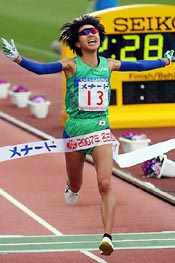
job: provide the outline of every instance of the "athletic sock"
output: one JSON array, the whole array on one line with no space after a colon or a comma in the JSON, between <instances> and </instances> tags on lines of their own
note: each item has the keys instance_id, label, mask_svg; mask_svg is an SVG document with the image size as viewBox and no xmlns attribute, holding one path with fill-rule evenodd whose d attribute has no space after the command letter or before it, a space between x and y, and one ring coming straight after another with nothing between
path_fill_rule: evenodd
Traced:
<instances>
[{"instance_id":1,"label":"athletic sock","mask_svg":"<svg viewBox=\"0 0 175 263\"><path fill-rule=\"evenodd\" d=\"M110 234L106 233L104 233L103 237L108 237L112 242L112 236Z\"/></svg>"}]
</instances>

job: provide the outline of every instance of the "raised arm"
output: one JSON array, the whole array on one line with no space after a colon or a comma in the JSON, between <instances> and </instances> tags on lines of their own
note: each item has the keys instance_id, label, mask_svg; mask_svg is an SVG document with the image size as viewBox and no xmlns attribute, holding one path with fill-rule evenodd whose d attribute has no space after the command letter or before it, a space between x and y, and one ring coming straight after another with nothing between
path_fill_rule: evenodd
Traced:
<instances>
[{"instance_id":1,"label":"raised arm","mask_svg":"<svg viewBox=\"0 0 175 263\"><path fill-rule=\"evenodd\" d=\"M174 50L170 50L165 53L164 58L155 60L139 60L134 62L126 61L121 61L117 60L109 59L109 64L111 71L143 71L150 70L162 67L166 67L165 66L170 64L171 62L175 60L175 57L173 56L174 52Z\"/></svg>"},{"instance_id":2,"label":"raised arm","mask_svg":"<svg viewBox=\"0 0 175 263\"><path fill-rule=\"evenodd\" d=\"M2 38L1 39L2 49L4 54L11 60L15 62L21 66L22 67L37 74L49 74L61 72L64 68L64 66L62 63L62 62L57 61L49 63L41 63L31 60L27 58L22 57L19 53L16 47L13 38L12 40L8 42L6 39Z\"/></svg>"},{"instance_id":3,"label":"raised arm","mask_svg":"<svg viewBox=\"0 0 175 263\"><path fill-rule=\"evenodd\" d=\"M48 63L41 63L22 57L21 56L21 60L18 62L17 63L22 67L37 74L51 74L61 72L63 70L63 66L61 62L57 61Z\"/></svg>"}]
</instances>

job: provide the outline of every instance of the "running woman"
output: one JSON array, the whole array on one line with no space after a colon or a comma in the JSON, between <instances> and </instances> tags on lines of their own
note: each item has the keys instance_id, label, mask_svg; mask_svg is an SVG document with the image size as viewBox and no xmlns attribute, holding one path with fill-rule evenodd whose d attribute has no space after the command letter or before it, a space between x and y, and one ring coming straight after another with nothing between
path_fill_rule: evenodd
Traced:
<instances>
[{"instance_id":1,"label":"running woman","mask_svg":"<svg viewBox=\"0 0 175 263\"><path fill-rule=\"evenodd\" d=\"M75 19L71 22L63 25L59 40L67 44L75 54L74 58L67 59L50 63L40 63L21 56L18 51L13 40L9 42L3 38L1 39L3 52L8 58L17 63L22 67L37 74L49 74L63 71L65 75L67 82L65 102L68 118L65 124L63 137L66 138L87 134L104 130L109 128L108 109L110 94L110 79L112 71L144 71L164 67L170 64L173 58L173 51L166 51L166 58L164 58L152 61L142 60L134 62L121 61L99 56L98 51L104 40L105 36L105 32L104 27L97 18L89 15L85 15ZM112 235L112 229L116 206L116 197L113 191L113 187L111 183L112 171L112 144L107 144L81 151L77 151L65 153L67 173L67 183L64 194L65 200L68 204L74 204L78 201L79 193L83 179L83 169L86 153L91 154L94 161L97 176L98 188L101 198L101 215L104 228L104 234L99 245L99 249L103 255L109 255L113 252Z\"/></svg>"}]
</instances>

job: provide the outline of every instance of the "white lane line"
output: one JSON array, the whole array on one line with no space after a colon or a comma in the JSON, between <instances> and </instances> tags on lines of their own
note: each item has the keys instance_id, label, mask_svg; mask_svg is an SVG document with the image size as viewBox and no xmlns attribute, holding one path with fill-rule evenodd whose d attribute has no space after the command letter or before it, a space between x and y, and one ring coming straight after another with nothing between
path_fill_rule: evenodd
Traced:
<instances>
[{"instance_id":1,"label":"white lane line","mask_svg":"<svg viewBox=\"0 0 175 263\"><path fill-rule=\"evenodd\" d=\"M3 197L15 206L21 210L30 217L36 221L44 227L56 235L62 235L62 233L60 232L55 228L49 224L43 219L28 208L13 197L1 188L0 189L0 195Z\"/></svg>"},{"instance_id":2,"label":"white lane line","mask_svg":"<svg viewBox=\"0 0 175 263\"><path fill-rule=\"evenodd\" d=\"M35 249L25 250L17 250L15 249L15 252L14 251L14 250L0 251L1 254L6 253L4 254L8 253L40 253L58 252L78 252L81 250L73 249L41 249L33 250ZM146 247L145 246L141 247L136 247L132 246L134 247L122 247L115 249L114 247L114 250L135 250L142 249L140 250L161 249L168 249L175 248L175 246L158 246L154 247L150 246ZM84 254L90 257L90 258L95 260L96 262L105 263L109 263L109 260L108 262L101 259L101 261L96 261L96 257L94 254L93 254L88 251L84 250L85 253ZM90 250L94 251L97 249L92 248ZM95 257L93 258L90 256L91 254Z\"/></svg>"},{"instance_id":3,"label":"white lane line","mask_svg":"<svg viewBox=\"0 0 175 263\"><path fill-rule=\"evenodd\" d=\"M10 115L0 111L0 118L1 118L11 123L12 124L21 128L28 132L30 132L36 136L38 136L45 139L49 139L51 140L56 139L56 138L36 128L35 128L32 126L17 119L11 116Z\"/></svg>"},{"instance_id":4,"label":"white lane line","mask_svg":"<svg viewBox=\"0 0 175 263\"><path fill-rule=\"evenodd\" d=\"M21 210L26 214L36 221L51 232L56 235L62 236L63 234L54 227L47 222L39 216L24 205L18 201L18 200L11 196L11 195L1 188L0 189L0 195L3 197L15 206ZM82 250L80 250L80 252L89 257L95 261L99 263L106 263L108 262L104 260L99 257L88 251Z\"/></svg>"},{"instance_id":5,"label":"white lane line","mask_svg":"<svg viewBox=\"0 0 175 263\"><path fill-rule=\"evenodd\" d=\"M0 235L0 238L7 238L7 239L15 237L25 237L22 235Z\"/></svg>"},{"instance_id":6,"label":"white lane line","mask_svg":"<svg viewBox=\"0 0 175 263\"><path fill-rule=\"evenodd\" d=\"M24 242L8 243L0 243L0 246L18 246L18 245L22 246L33 245L54 245L59 244L57 245L64 244L68 245L71 244L97 244L97 241L93 241L92 240L88 241L61 241L41 242ZM138 239L132 240L113 240L113 243L123 243L127 242L128 243L141 242L145 242L147 243L155 241L175 241L175 239L169 238L167 239L148 239L136 240ZM173 245L174 247L175 245L175 244ZM153 245L152 247L154 247ZM83 249L85 249L84 247ZM96 249L95 247L94 249ZM155 245L156 247L156 244Z\"/></svg>"},{"instance_id":7,"label":"white lane line","mask_svg":"<svg viewBox=\"0 0 175 263\"><path fill-rule=\"evenodd\" d=\"M112 236L117 237L122 235L123 236L130 236L139 235L137 236L142 235L153 235L168 234L175 234L175 231L162 231L158 232L135 232L125 233L127 232L121 233L114 233L113 231ZM92 234L79 234L73 235L75 234L70 234L64 235L69 237L73 236L77 236L79 237L88 235L86 236L90 237L88 236L92 236L97 237L102 235L100 234L94 234L90 233Z\"/></svg>"}]
</instances>

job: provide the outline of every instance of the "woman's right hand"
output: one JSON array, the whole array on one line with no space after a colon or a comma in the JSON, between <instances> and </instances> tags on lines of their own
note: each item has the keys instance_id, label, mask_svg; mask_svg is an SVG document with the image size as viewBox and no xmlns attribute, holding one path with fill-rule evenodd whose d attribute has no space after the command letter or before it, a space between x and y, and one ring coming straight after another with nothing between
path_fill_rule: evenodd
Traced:
<instances>
[{"instance_id":1,"label":"woman's right hand","mask_svg":"<svg viewBox=\"0 0 175 263\"><path fill-rule=\"evenodd\" d=\"M1 38L1 44L4 55L10 59L11 60L15 62L19 63L21 59L21 57L16 47L13 39L12 39L9 41L8 42L5 38Z\"/></svg>"}]
</instances>

